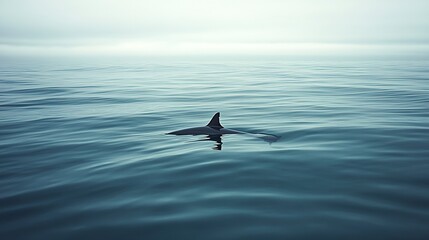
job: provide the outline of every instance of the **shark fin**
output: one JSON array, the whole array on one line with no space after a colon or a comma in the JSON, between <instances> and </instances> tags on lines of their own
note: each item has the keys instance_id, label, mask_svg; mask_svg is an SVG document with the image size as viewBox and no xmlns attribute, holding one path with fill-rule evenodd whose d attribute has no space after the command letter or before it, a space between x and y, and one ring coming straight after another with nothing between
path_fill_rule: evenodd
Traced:
<instances>
[{"instance_id":1,"label":"shark fin","mask_svg":"<svg viewBox=\"0 0 429 240\"><path fill-rule=\"evenodd\" d=\"M213 128L216 128L219 129L224 127L220 124L220 114L218 111L212 118L208 124L206 125Z\"/></svg>"}]
</instances>

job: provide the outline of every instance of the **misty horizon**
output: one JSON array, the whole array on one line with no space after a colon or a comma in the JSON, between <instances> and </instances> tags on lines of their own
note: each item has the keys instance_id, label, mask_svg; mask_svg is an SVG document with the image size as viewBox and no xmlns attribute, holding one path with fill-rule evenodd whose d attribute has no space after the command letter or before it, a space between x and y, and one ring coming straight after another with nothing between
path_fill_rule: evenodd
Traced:
<instances>
[{"instance_id":1,"label":"misty horizon","mask_svg":"<svg viewBox=\"0 0 429 240\"><path fill-rule=\"evenodd\" d=\"M420 0L406 1L313 1L309 2L289 1L190 1L110 1L21 1L0 1L0 51L2 55L46 56L57 55L100 55L165 56L238 55L271 55L275 56L288 55L300 56L313 55L385 55L389 56L426 55L429 51L429 18L427 13L429 2Z\"/></svg>"}]
</instances>

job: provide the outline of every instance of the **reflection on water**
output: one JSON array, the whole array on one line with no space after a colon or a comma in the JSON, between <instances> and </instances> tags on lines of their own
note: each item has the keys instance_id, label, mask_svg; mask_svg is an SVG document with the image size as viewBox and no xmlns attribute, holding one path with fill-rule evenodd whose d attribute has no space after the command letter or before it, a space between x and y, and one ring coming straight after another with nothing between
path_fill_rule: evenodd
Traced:
<instances>
[{"instance_id":1,"label":"reflection on water","mask_svg":"<svg viewBox=\"0 0 429 240\"><path fill-rule=\"evenodd\" d=\"M199 141L214 141L215 143L213 147L211 148L214 150L222 150L222 135L208 135L203 138L198 140Z\"/></svg>"}]
</instances>

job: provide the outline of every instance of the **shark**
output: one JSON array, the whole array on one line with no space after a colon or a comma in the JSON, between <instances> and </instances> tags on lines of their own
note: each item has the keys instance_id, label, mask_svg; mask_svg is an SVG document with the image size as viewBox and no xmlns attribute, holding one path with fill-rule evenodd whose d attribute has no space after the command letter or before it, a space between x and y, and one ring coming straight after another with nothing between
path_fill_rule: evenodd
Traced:
<instances>
[{"instance_id":1,"label":"shark","mask_svg":"<svg viewBox=\"0 0 429 240\"><path fill-rule=\"evenodd\" d=\"M198 141L214 141L218 144L215 149L220 150L222 145L221 136L228 134L240 134L249 135L263 140L270 143L276 142L280 137L276 135L263 133L252 133L230 129L223 127L220 121L220 112L216 112L207 125L203 126L188 128L167 133L171 135L204 135L207 137Z\"/></svg>"}]
</instances>

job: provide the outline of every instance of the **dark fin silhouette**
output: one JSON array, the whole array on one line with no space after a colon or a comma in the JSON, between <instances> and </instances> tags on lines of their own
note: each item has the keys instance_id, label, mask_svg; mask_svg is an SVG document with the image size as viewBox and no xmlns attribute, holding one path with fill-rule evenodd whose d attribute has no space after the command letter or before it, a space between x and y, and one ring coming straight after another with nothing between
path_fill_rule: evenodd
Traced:
<instances>
[{"instance_id":1,"label":"dark fin silhouette","mask_svg":"<svg viewBox=\"0 0 429 240\"><path fill-rule=\"evenodd\" d=\"M208 126L212 128L219 129L224 127L220 124L220 114L218 111L212 118L210 121L207 125Z\"/></svg>"}]
</instances>

